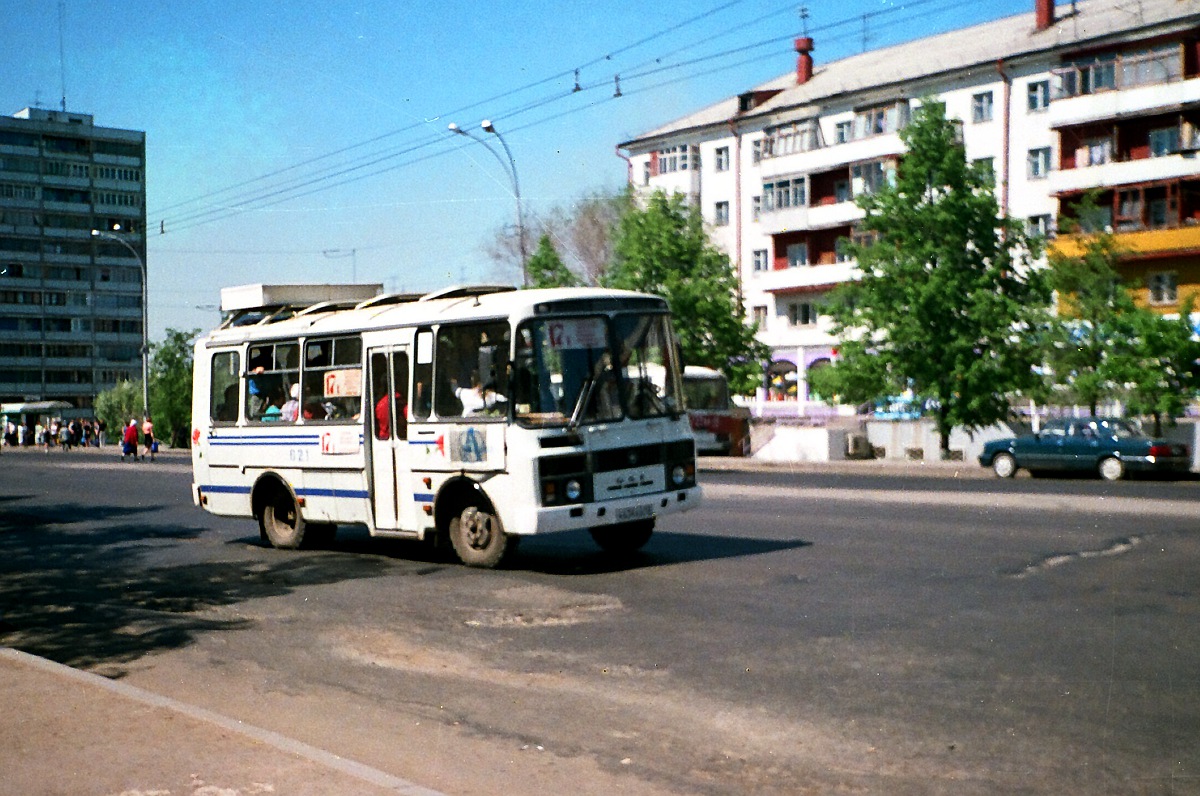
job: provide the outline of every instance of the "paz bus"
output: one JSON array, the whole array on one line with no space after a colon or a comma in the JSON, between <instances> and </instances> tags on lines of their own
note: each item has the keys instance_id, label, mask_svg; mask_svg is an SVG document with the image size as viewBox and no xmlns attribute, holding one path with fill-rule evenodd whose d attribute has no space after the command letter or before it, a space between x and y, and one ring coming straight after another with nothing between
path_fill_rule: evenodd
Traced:
<instances>
[{"instance_id":1,"label":"paz bus","mask_svg":"<svg viewBox=\"0 0 1200 796\"><path fill-rule=\"evenodd\" d=\"M192 448L194 503L215 514L255 519L263 539L279 549L329 543L339 524L364 524L373 536L447 541L463 564L494 568L524 535L586 528L602 550L631 554L647 543L658 517L695 508L700 502L694 441L686 415L678 350L667 305L658 296L592 288L524 290L498 286L459 286L425 294L383 294L373 285L248 285L222 290L222 325L195 343Z\"/></svg>"}]
</instances>

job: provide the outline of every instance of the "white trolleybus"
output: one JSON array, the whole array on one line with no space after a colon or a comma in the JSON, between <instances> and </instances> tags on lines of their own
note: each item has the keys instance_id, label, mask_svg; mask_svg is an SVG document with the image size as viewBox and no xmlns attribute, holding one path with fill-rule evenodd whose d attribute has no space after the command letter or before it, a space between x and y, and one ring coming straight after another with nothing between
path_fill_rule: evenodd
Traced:
<instances>
[{"instance_id":1,"label":"white trolleybus","mask_svg":"<svg viewBox=\"0 0 1200 796\"><path fill-rule=\"evenodd\" d=\"M495 567L523 535L586 528L602 549L618 553L634 552L649 540L657 517L698 506L694 442L684 407L680 364L667 306L662 299L638 293L597 289L516 290L510 287L456 287L424 295L376 294L378 286L250 285L222 290L223 325L195 343L193 437L194 502L215 514L256 518L264 540L281 549L328 542L339 524L365 524L373 536L448 540L464 564Z\"/></svg>"}]
</instances>

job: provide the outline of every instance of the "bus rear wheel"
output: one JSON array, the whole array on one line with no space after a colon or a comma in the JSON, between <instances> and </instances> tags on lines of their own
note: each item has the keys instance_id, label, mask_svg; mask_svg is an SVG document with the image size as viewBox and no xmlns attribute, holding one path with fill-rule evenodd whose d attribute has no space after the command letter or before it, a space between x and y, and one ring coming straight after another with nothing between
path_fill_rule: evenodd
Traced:
<instances>
[{"instance_id":1,"label":"bus rear wheel","mask_svg":"<svg viewBox=\"0 0 1200 796\"><path fill-rule=\"evenodd\" d=\"M640 550L651 538L655 525L655 519L645 520L591 528L589 532L596 543L606 552L619 555L628 555Z\"/></svg>"},{"instance_id":2,"label":"bus rear wheel","mask_svg":"<svg viewBox=\"0 0 1200 796\"><path fill-rule=\"evenodd\" d=\"M448 529L450 541L458 558L467 566L493 568L499 565L506 555L511 554L516 548L518 537L511 536L504 531L498 516L486 509L470 504L450 520Z\"/></svg>"},{"instance_id":3,"label":"bus rear wheel","mask_svg":"<svg viewBox=\"0 0 1200 796\"><path fill-rule=\"evenodd\" d=\"M274 489L267 497L262 509L259 520L261 533L272 546L282 549L297 549L301 547L305 539L306 524L291 494L283 489Z\"/></svg>"}]
</instances>

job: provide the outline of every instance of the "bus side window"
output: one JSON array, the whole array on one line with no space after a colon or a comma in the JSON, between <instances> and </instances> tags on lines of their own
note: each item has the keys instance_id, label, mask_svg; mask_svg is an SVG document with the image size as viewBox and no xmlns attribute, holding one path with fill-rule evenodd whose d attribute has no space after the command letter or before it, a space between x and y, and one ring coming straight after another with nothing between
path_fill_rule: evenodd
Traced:
<instances>
[{"instance_id":1,"label":"bus side window","mask_svg":"<svg viewBox=\"0 0 1200 796\"><path fill-rule=\"evenodd\" d=\"M431 330L421 328L416 335L416 351L414 371L414 381L412 401L414 419L424 420L429 418L432 407L433 363L433 334Z\"/></svg>"},{"instance_id":2,"label":"bus side window","mask_svg":"<svg viewBox=\"0 0 1200 796\"><path fill-rule=\"evenodd\" d=\"M214 422L234 422L238 419L239 399L240 357L238 351L216 352L211 360L210 379L210 416Z\"/></svg>"}]
</instances>

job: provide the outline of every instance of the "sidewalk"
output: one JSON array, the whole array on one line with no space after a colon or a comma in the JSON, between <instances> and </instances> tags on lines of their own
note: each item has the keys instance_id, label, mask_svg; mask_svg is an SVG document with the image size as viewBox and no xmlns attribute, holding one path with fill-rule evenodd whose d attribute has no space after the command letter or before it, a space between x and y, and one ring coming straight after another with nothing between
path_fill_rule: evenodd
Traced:
<instances>
[{"instance_id":1,"label":"sidewalk","mask_svg":"<svg viewBox=\"0 0 1200 796\"><path fill-rule=\"evenodd\" d=\"M5 705L0 725L0 771L4 772L0 791L6 794L92 796L243 796L254 794L288 794L292 796L325 796L329 794L405 794L409 796L438 796L437 792L275 733L121 683L0 646L0 704Z\"/></svg>"},{"instance_id":2,"label":"sidewalk","mask_svg":"<svg viewBox=\"0 0 1200 796\"><path fill-rule=\"evenodd\" d=\"M976 460L935 462L920 460L874 459L850 459L835 461L819 462L758 460L751 457L718 457L700 456L696 465L701 474L705 472L768 472L941 477L956 478L995 478L991 469L980 466Z\"/></svg>"}]
</instances>

